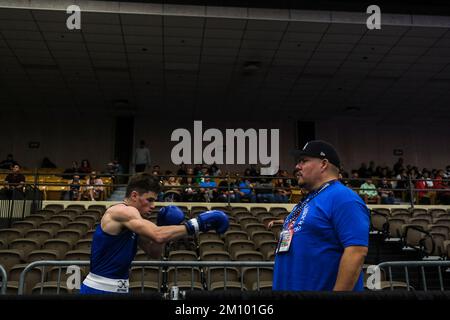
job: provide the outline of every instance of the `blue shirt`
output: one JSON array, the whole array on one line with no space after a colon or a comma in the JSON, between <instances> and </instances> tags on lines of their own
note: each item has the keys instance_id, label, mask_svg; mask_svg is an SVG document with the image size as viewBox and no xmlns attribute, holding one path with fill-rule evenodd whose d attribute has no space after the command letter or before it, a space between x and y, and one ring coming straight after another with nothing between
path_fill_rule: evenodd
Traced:
<instances>
[{"instance_id":1,"label":"blue shirt","mask_svg":"<svg viewBox=\"0 0 450 320\"><path fill-rule=\"evenodd\" d=\"M206 182L202 182L198 185L203 188L213 187L217 187L217 185L215 181L210 181L208 182L204 181Z\"/></svg>"},{"instance_id":2,"label":"blue shirt","mask_svg":"<svg viewBox=\"0 0 450 320\"><path fill-rule=\"evenodd\" d=\"M250 188L249 187L249 183L247 182L240 182L239 185L239 190L246 195L250 195L252 192Z\"/></svg>"},{"instance_id":3,"label":"blue shirt","mask_svg":"<svg viewBox=\"0 0 450 320\"><path fill-rule=\"evenodd\" d=\"M119 235L112 235L105 233L99 224L93 236L93 240L91 250L90 267L90 271L96 275L112 279L128 279L130 266L136 254L137 250L138 235L128 229L124 229Z\"/></svg>"},{"instance_id":4,"label":"blue shirt","mask_svg":"<svg viewBox=\"0 0 450 320\"><path fill-rule=\"evenodd\" d=\"M293 228L294 232L290 246L289 251L278 253L275 258L273 282L273 290L286 291L331 291L334 287L337 277L340 261L345 248L349 246L368 246L370 219L369 210L360 197L350 189L337 181L332 183L315 196L304 208L295 221ZM355 286L354 291L363 291L363 276L362 272ZM286 223L291 215L285 221L284 229L288 228Z\"/></svg>"}]
</instances>

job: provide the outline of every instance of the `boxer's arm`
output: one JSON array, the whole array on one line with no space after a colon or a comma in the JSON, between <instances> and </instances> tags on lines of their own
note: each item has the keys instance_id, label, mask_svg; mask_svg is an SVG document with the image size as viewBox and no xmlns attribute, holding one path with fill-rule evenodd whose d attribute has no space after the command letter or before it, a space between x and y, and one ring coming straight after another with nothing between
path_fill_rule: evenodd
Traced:
<instances>
[{"instance_id":1,"label":"boxer's arm","mask_svg":"<svg viewBox=\"0 0 450 320\"><path fill-rule=\"evenodd\" d=\"M163 226L159 227L150 221L143 219L136 208L128 207L119 215L118 220L116 216L114 219L120 223L125 227L134 232L149 239L155 243L159 244L163 244L169 241L177 239L187 235L187 228L183 225Z\"/></svg>"},{"instance_id":2,"label":"boxer's arm","mask_svg":"<svg viewBox=\"0 0 450 320\"><path fill-rule=\"evenodd\" d=\"M349 246L344 249L344 252L341 258L336 282L333 291L352 291L361 273L361 271L365 258L367 254L368 248L364 246Z\"/></svg>"}]
</instances>

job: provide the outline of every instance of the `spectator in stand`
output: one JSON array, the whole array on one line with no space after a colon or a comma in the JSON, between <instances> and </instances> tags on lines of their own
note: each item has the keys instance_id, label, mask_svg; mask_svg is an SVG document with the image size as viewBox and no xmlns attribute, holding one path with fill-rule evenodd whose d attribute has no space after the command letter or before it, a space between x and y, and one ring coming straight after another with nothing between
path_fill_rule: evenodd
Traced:
<instances>
[{"instance_id":1,"label":"spectator in stand","mask_svg":"<svg viewBox=\"0 0 450 320\"><path fill-rule=\"evenodd\" d=\"M152 175L159 178L160 173L158 172L160 171L154 170L152 171Z\"/></svg>"},{"instance_id":2,"label":"spectator in stand","mask_svg":"<svg viewBox=\"0 0 450 320\"><path fill-rule=\"evenodd\" d=\"M116 183L116 179L117 179L116 175L116 171L113 162L109 162L106 166L106 170L105 170L104 174L109 175L114 183Z\"/></svg>"},{"instance_id":3,"label":"spectator in stand","mask_svg":"<svg viewBox=\"0 0 450 320\"><path fill-rule=\"evenodd\" d=\"M271 181L267 178L266 177L262 177L257 181L255 189L256 191L256 196L257 202L263 203L265 202L272 203L274 202L273 185Z\"/></svg>"},{"instance_id":4,"label":"spectator in stand","mask_svg":"<svg viewBox=\"0 0 450 320\"><path fill-rule=\"evenodd\" d=\"M2 169L11 170L12 166L18 163L13 159L13 155L12 154L8 154L5 160L1 161L0 164L0 169Z\"/></svg>"},{"instance_id":5,"label":"spectator in stand","mask_svg":"<svg viewBox=\"0 0 450 320\"><path fill-rule=\"evenodd\" d=\"M359 169L358 170L358 174L360 178L367 178L369 177L368 173L368 169L366 163L361 163L361 165Z\"/></svg>"},{"instance_id":6,"label":"spectator in stand","mask_svg":"<svg viewBox=\"0 0 450 320\"><path fill-rule=\"evenodd\" d=\"M193 168L189 167L187 169L186 167L185 177L181 178L181 183L182 185L187 184L188 179L187 178L191 177L191 183L193 183L194 177L194 173Z\"/></svg>"},{"instance_id":7,"label":"spectator in stand","mask_svg":"<svg viewBox=\"0 0 450 320\"><path fill-rule=\"evenodd\" d=\"M382 170L381 166L377 166L375 170L375 173L372 175L376 177L381 177L382 175Z\"/></svg>"},{"instance_id":8,"label":"spectator in stand","mask_svg":"<svg viewBox=\"0 0 450 320\"><path fill-rule=\"evenodd\" d=\"M197 176L200 174L201 174L202 170L202 165L200 164L195 164L194 169L194 175Z\"/></svg>"},{"instance_id":9,"label":"spectator in stand","mask_svg":"<svg viewBox=\"0 0 450 320\"><path fill-rule=\"evenodd\" d=\"M182 163L177 171L177 176L185 176L187 175L187 171L186 166L184 163ZM182 180L186 179L184 178L180 179Z\"/></svg>"},{"instance_id":10,"label":"spectator in stand","mask_svg":"<svg viewBox=\"0 0 450 320\"><path fill-rule=\"evenodd\" d=\"M450 165L447 165L446 167L446 171L444 173L444 178L446 179L450 179Z\"/></svg>"},{"instance_id":11,"label":"spectator in stand","mask_svg":"<svg viewBox=\"0 0 450 320\"><path fill-rule=\"evenodd\" d=\"M161 174L161 170L159 165L154 165L152 168L152 172L155 172L155 170L158 174L159 175Z\"/></svg>"},{"instance_id":12,"label":"spectator in stand","mask_svg":"<svg viewBox=\"0 0 450 320\"><path fill-rule=\"evenodd\" d=\"M403 158L399 158L397 162L394 164L393 169L395 175L399 175L405 169L404 166L404 160Z\"/></svg>"},{"instance_id":13,"label":"spectator in stand","mask_svg":"<svg viewBox=\"0 0 450 320\"><path fill-rule=\"evenodd\" d=\"M220 170L216 164L217 163L213 163L210 167L210 171L209 172L211 176L221 176L222 174L221 170Z\"/></svg>"},{"instance_id":14,"label":"spectator in stand","mask_svg":"<svg viewBox=\"0 0 450 320\"><path fill-rule=\"evenodd\" d=\"M244 178L253 183L256 181L254 178L251 178L251 172L250 168L246 168L248 169L245 169L243 176Z\"/></svg>"},{"instance_id":15,"label":"spectator in stand","mask_svg":"<svg viewBox=\"0 0 450 320\"><path fill-rule=\"evenodd\" d=\"M207 175L205 176L204 177L204 181L203 181L199 183L200 189L200 194L202 195L206 202L210 202L214 201L217 197L218 191L216 182L211 180L211 178Z\"/></svg>"},{"instance_id":16,"label":"spectator in stand","mask_svg":"<svg viewBox=\"0 0 450 320\"><path fill-rule=\"evenodd\" d=\"M41 164L41 168L46 168L50 169L57 168L57 167L48 157L44 157Z\"/></svg>"},{"instance_id":17,"label":"spectator in stand","mask_svg":"<svg viewBox=\"0 0 450 320\"><path fill-rule=\"evenodd\" d=\"M249 172L250 176L257 177L261 176L260 175L260 172L258 168L257 168L255 164L251 164L249 170Z\"/></svg>"},{"instance_id":18,"label":"spectator in stand","mask_svg":"<svg viewBox=\"0 0 450 320\"><path fill-rule=\"evenodd\" d=\"M85 181L86 186L83 187L81 193L81 198L82 200L93 201L98 201L102 199L102 197L104 190L104 185L103 180L99 177L97 177L96 171L92 171L90 174L85 177L86 183Z\"/></svg>"},{"instance_id":19,"label":"spectator in stand","mask_svg":"<svg viewBox=\"0 0 450 320\"><path fill-rule=\"evenodd\" d=\"M94 200L96 200L98 201L103 199L104 193L104 183L100 176L98 178L96 171L91 172L90 181L94 185L91 190L91 194L93 195Z\"/></svg>"},{"instance_id":20,"label":"spectator in stand","mask_svg":"<svg viewBox=\"0 0 450 320\"><path fill-rule=\"evenodd\" d=\"M78 174L74 174L72 179L68 181L69 186L69 190L67 194L66 192L65 200L78 201L81 199L81 186L80 177Z\"/></svg>"},{"instance_id":21,"label":"spectator in stand","mask_svg":"<svg viewBox=\"0 0 450 320\"><path fill-rule=\"evenodd\" d=\"M404 169L395 177L397 181L397 189L407 189L408 187L408 183L409 177L406 169Z\"/></svg>"},{"instance_id":22,"label":"spectator in stand","mask_svg":"<svg viewBox=\"0 0 450 320\"><path fill-rule=\"evenodd\" d=\"M430 200L431 204L435 204L436 197L437 195L435 191L429 190L434 188L434 183L432 177L430 177L430 173L429 171L424 169L423 174L426 184L427 189L429 189L427 192L430 198Z\"/></svg>"},{"instance_id":23,"label":"spectator in stand","mask_svg":"<svg viewBox=\"0 0 450 320\"><path fill-rule=\"evenodd\" d=\"M385 168L387 173L387 178L389 179L394 177L395 175L394 176L394 172L395 171L391 170L391 168L386 165L382 166L382 173Z\"/></svg>"},{"instance_id":24,"label":"spectator in stand","mask_svg":"<svg viewBox=\"0 0 450 320\"><path fill-rule=\"evenodd\" d=\"M418 199L418 203L421 204L427 205L431 204L430 197L428 194L427 190L427 185L424 176L420 176L419 175L418 180L415 181L415 189L418 189L417 194L416 192Z\"/></svg>"},{"instance_id":25,"label":"spectator in stand","mask_svg":"<svg viewBox=\"0 0 450 320\"><path fill-rule=\"evenodd\" d=\"M434 187L435 189L439 189L442 191L435 191L437 192L437 196L436 197L440 205L450 205L450 192L449 183L446 181L444 181L445 177L445 174L443 170L438 170L438 172L434 182Z\"/></svg>"},{"instance_id":26,"label":"spectator in stand","mask_svg":"<svg viewBox=\"0 0 450 320\"><path fill-rule=\"evenodd\" d=\"M73 179L73 175L76 173L78 173L79 168L77 160L72 162L72 167L70 168L65 169L63 173L64 173L62 177L64 178L62 179L66 179L68 180Z\"/></svg>"},{"instance_id":27,"label":"spectator in stand","mask_svg":"<svg viewBox=\"0 0 450 320\"><path fill-rule=\"evenodd\" d=\"M229 180L230 186L228 186L228 182L226 180L222 180L219 184L218 194L217 201L220 202L229 202L227 201L234 202L239 202L240 198L238 194L236 193L235 192L235 187L234 183L230 180L230 182Z\"/></svg>"},{"instance_id":28,"label":"spectator in stand","mask_svg":"<svg viewBox=\"0 0 450 320\"><path fill-rule=\"evenodd\" d=\"M382 205L383 204L394 204L395 202L394 192L390 189L392 189L392 185L391 184L386 178L382 178L382 179L379 185L378 184L379 193Z\"/></svg>"},{"instance_id":29,"label":"spectator in stand","mask_svg":"<svg viewBox=\"0 0 450 320\"><path fill-rule=\"evenodd\" d=\"M351 175L351 179L349 181L349 187L352 188L356 189L360 188L361 184L361 180L359 180L359 174L357 170L352 170Z\"/></svg>"},{"instance_id":30,"label":"spectator in stand","mask_svg":"<svg viewBox=\"0 0 450 320\"><path fill-rule=\"evenodd\" d=\"M298 180L297 176L299 175L299 171L298 169L294 169L292 173L293 179L291 179L291 186L294 187L298 187Z\"/></svg>"},{"instance_id":31,"label":"spectator in stand","mask_svg":"<svg viewBox=\"0 0 450 320\"><path fill-rule=\"evenodd\" d=\"M380 198L376 187L373 183L372 179L368 179L366 182L361 185L359 193L366 203L372 202L375 201L378 205L380 202Z\"/></svg>"},{"instance_id":32,"label":"spectator in stand","mask_svg":"<svg viewBox=\"0 0 450 320\"><path fill-rule=\"evenodd\" d=\"M135 166L135 172L137 173L146 171L147 167L151 165L151 160L150 151L146 144L144 140L141 140L138 148L136 148L133 159L133 162Z\"/></svg>"},{"instance_id":33,"label":"spectator in stand","mask_svg":"<svg viewBox=\"0 0 450 320\"><path fill-rule=\"evenodd\" d=\"M236 183L238 188L237 192L239 195L239 201L246 200L248 200L248 202L254 203L256 202L256 198L255 194L253 190L253 186L249 179L245 177L243 178L238 179Z\"/></svg>"},{"instance_id":34,"label":"spectator in stand","mask_svg":"<svg viewBox=\"0 0 450 320\"><path fill-rule=\"evenodd\" d=\"M433 179L435 179L437 175L438 170L436 169L432 169L431 172L430 177Z\"/></svg>"},{"instance_id":35,"label":"spectator in stand","mask_svg":"<svg viewBox=\"0 0 450 320\"><path fill-rule=\"evenodd\" d=\"M370 177L372 177L376 175L376 169L374 161L370 161L369 164L369 166L367 170L367 175Z\"/></svg>"},{"instance_id":36,"label":"spectator in stand","mask_svg":"<svg viewBox=\"0 0 450 320\"><path fill-rule=\"evenodd\" d=\"M20 200L24 198L25 192L24 194L25 182L26 180L24 175L20 172L21 168L19 164L16 163L12 165L11 170L12 172L7 175L5 179L6 184L5 189L7 198L13 200Z\"/></svg>"},{"instance_id":37,"label":"spectator in stand","mask_svg":"<svg viewBox=\"0 0 450 320\"><path fill-rule=\"evenodd\" d=\"M387 179L391 178L391 174L390 176L389 172L387 168L381 168L381 172L379 176L381 178L387 178Z\"/></svg>"},{"instance_id":38,"label":"spectator in stand","mask_svg":"<svg viewBox=\"0 0 450 320\"><path fill-rule=\"evenodd\" d=\"M114 161L108 163L107 166L106 170L106 174L110 175L111 179L112 179L114 184L120 183L122 177L118 176L119 175L123 174L123 170L118 160L114 160Z\"/></svg>"},{"instance_id":39,"label":"spectator in stand","mask_svg":"<svg viewBox=\"0 0 450 320\"><path fill-rule=\"evenodd\" d=\"M175 187L179 187L180 185L179 181L178 180L175 176L173 176L171 171L166 171L167 180L164 181L163 184L166 187L170 187L168 188Z\"/></svg>"},{"instance_id":40,"label":"spectator in stand","mask_svg":"<svg viewBox=\"0 0 450 320\"><path fill-rule=\"evenodd\" d=\"M168 170L166 170L165 174L164 172L163 185L164 187L175 187L180 186L180 184L177 178L174 176L172 171ZM167 188L163 188L165 189Z\"/></svg>"},{"instance_id":41,"label":"spectator in stand","mask_svg":"<svg viewBox=\"0 0 450 320\"><path fill-rule=\"evenodd\" d=\"M92 172L92 169L90 163L87 159L83 159L81 162L81 165L78 171L80 173L80 177L83 179Z\"/></svg>"},{"instance_id":42,"label":"spectator in stand","mask_svg":"<svg viewBox=\"0 0 450 320\"><path fill-rule=\"evenodd\" d=\"M117 174L123 174L124 172L123 168L118 159L113 160L114 168Z\"/></svg>"},{"instance_id":43,"label":"spectator in stand","mask_svg":"<svg viewBox=\"0 0 450 320\"><path fill-rule=\"evenodd\" d=\"M414 179L418 179L420 178L419 173L419 171L417 167L412 167L409 173L410 177L414 180Z\"/></svg>"},{"instance_id":44,"label":"spectator in stand","mask_svg":"<svg viewBox=\"0 0 450 320\"><path fill-rule=\"evenodd\" d=\"M275 190L274 191L274 201L278 203L287 203L289 202L289 198L291 194L291 187L289 183L284 179L277 178L279 179L274 179L273 184Z\"/></svg>"},{"instance_id":45,"label":"spectator in stand","mask_svg":"<svg viewBox=\"0 0 450 320\"><path fill-rule=\"evenodd\" d=\"M424 180L425 180L427 189L432 189L434 186L433 180L430 177L430 172L424 168L422 171Z\"/></svg>"},{"instance_id":46,"label":"spectator in stand","mask_svg":"<svg viewBox=\"0 0 450 320\"><path fill-rule=\"evenodd\" d=\"M180 183L178 179L174 176L173 176L171 171L166 171L166 176L168 176L167 180L163 182L165 194L164 192L164 201L167 202L173 202L180 201L181 199L182 191L180 188Z\"/></svg>"},{"instance_id":47,"label":"spectator in stand","mask_svg":"<svg viewBox=\"0 0 450 320\"><path fill-rule=\"evenodd\" d=\"M204 164L199 172L198 169L195 177L194 180L195 183L199 184L205 181L205 177L208 176L209 176L209 168L205 165ZM195 173L195 169L194 167L194 171Z\"/></svg>"},{"instance_id":48,"label":"spectator in stand","mask_svg":"<svg viewBox=\"0 0 450 320\"><path fill-rule=\"evenodd\" d=\"M184 183L184 187L183 191L182 196L183 201L188 202L197 201L198 199L198 190L196 185L194 184L192 175L191 175L187 177L186 178L186 182ZM190 168L192 172L193 174L193 169L191 168ZM188 171L189 173L189 168Z\"/></svg>"}]
</instances>

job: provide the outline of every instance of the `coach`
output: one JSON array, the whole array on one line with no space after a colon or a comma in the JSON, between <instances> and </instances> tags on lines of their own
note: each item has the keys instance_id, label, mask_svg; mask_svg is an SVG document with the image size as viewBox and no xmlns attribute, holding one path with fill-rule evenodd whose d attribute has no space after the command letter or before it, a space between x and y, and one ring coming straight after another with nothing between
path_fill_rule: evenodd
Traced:
<instances>
[{"instance_id":1,"label":"coach","mask_svg":"<svg viewBox=\"0 0 450 320\"><path fill-rule=\"evenodd\" d=\"M316 140L306 144L302 150L297 150L296 154L298 161L296 167L299 171L298 179L299 185L309 191L307 198L296 206L284 222L276 252L274 271L273 290L282 291L363 291L363 279L362 268L368 249L369 221L369 212L365 204L357 194L338 181L340 162L339 157L334 147L323 141Z\"/></svg>"}]
</instances>

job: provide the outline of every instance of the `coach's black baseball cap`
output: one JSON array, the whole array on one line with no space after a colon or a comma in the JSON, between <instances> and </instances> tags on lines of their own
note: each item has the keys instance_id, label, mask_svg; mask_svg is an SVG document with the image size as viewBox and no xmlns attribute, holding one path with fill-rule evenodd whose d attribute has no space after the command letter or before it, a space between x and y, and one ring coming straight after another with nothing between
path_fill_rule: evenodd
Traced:
<instances>
[{"instance_id":1,"label":"coach's black baseball cap","mask_svg":"<svg viewBox=\"0 0 450 320\"><path fill-rule=\"evenodd\" d=\"M326 159L335 166L339 168L340 166L340 160L337 152L335 148L330 144L324 141L318 140L314 140L305 144L305 146L300 150L295 150L293 153L297 160L300 160L302 157L307 156L315 158Z\"/></svg>"}]
</instances>

